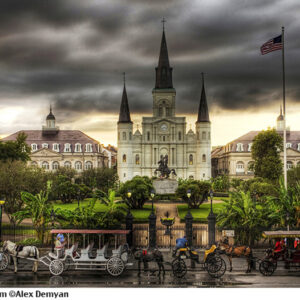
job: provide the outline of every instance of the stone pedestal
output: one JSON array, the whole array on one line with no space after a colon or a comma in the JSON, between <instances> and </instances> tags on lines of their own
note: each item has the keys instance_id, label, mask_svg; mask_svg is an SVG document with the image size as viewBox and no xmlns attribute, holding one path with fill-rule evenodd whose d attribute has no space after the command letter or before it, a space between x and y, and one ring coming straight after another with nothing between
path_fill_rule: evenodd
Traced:
<instances>
[{"instance_id":1,"label":"stone pedestal","mask_svg":"<svg viewBox=\"0 0 300 300\"><path fill-rule=\"evenodd\" d=\"M153 181L153 186L157 195L170 194L175 194L178 187L178 183L176 179L157 179Z\"/></svg>"}]
</instances>

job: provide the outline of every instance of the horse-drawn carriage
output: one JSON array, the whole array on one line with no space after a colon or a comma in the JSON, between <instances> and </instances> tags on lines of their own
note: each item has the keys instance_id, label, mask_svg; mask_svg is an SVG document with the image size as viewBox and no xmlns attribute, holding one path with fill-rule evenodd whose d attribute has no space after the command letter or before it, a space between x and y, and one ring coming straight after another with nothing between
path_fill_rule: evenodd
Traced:
<instances>
[{"instance_id":1,"label":"horse-drawn carriage","mask_svg":"<svg viewBox=\"0 0 300 300\"><path fill-rule=\"evenodd\" d=\"M122 244L117 247L120 236L128 234L129 230L78 230L57 229L51 230L51 234L65 234L67 237L67 241L65 246L54 249L54 252L50 252L46 255L40 258L37 248L33 246L24 247L21 251L17 251L17 245L11 242L5 242L4 253L0 253L0 270L6 269L8 265L8 255L13 257L15 264L15 272L17 271L16 266L17 258L23 258L34 261L34 267L33 271L37 272L37 264L40 262L49 267L49 270L52 275L59 275L72 268L76 270L97 270L106 271L113 276L120 276L128 265L132 265L128 260L129 247L126 243ZM109 256L108 249L108 243L104 243L104 235L108 234L114 236L115 246ZM75 234L79 234L82 236L83 246L81 250L78 250L78 242L74 242L72 246L70 246L70 235L73 235L73 242ZM90 235L98 237L99 246L98 249L94 249L94 240L89 241ZM86 238L89 244L86 247Z\"/></svg>"},{"instance_id":2,"label":"horse-drawn carriage","mask_svg":"<svg viewBox=\"0 0 300 300\"><path fill-rule=\"evenodd\" d=\"M172 269L174 276L178 278L182 278L187 272L187 267L185 262L186 258L200 265L201 270L207 271L210 276L214 278L219 278L223 276L226 271L226 264L222 257L218 253L217 247L214 244L210 249L205 251L202 263L199 259L199 253L190 249L189 247L183 248L178 249L178 253L176 257L172 262Z\"/></svg>"},{"instance_id":3,"label":"horse-drawn carriage","mask_svg":"<svg viewBox=\"0 0 300 300\"><path fill-rule=\"evenodd\" d=\"M300 245L295 245L293 242L296 238L300 238L300 231L266 231L262 234L265 238L282 240L285 239L287 240L287 244L282 246L282 249L276 251L270 248L266 250L266 257L261 261L259 265L259 269L262 274L266 276L270 276L276 271L277 267L279 261L283 261L285 269L300 269Z\"/></svg>"}]
</instances>

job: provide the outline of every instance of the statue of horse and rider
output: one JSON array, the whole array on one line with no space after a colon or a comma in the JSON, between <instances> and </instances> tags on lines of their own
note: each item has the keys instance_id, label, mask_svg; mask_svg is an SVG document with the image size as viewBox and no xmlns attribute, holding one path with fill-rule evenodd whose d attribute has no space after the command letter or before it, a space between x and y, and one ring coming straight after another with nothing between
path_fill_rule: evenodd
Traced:
<instances>
[{"instance_id":1,"label":"statue of horse and rider","mask_svg":"<svg viewBox=\"0 0 300 300\"><path fill-rule=\"evenodd\" d=\"M175 169L169 169L168 164L168 155L163 156L162 154L159 163L158 161L159 167L155 170L155 174L156 176L157 172L160 172L160 178L169 178L170 174L175 174L173 175L177 176Z\"/></svg>"}]
</instances>

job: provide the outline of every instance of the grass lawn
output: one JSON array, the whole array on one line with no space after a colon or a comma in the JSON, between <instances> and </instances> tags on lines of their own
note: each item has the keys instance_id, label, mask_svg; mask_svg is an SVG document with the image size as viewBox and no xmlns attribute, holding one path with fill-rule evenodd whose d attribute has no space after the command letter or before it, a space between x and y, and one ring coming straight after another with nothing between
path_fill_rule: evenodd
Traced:
<instances>
[{"instance_id":1,"label":"grass lawn","mask_svg":"<svg viewBox=\"0 0 300 300\"><path fill-rule=\"evenodd\" d=\"M143 209L132 209L131 212L134 218L134 222L140 222L138 223L144 222L148 222L148 218L151 212L151 205L146 204L148 205L144 205ZM68 204L64 204L60 202L56 202L55 204L54 202L54 209L58 208L72 210L76 209L78 207L78 203L76 202ZM105 212L107 208L105 204L101 204L98 200L95 205L95 208L97 212ZM85 206L88 204L89 200L85 199L84 201L80 201L80 205ZM127 206L124 204L119 204L121 205L125 207Z\"/></svg>"},{"instance_id":2,"label":"grass lawn","mask_svg":"<svg viewBox=\"0 0 300 300\"><path fill-rule=\"evenodd\" d=\"M206 203L199 206L201 207L198 209L192 209L190 210L194 219L194 221L199 222L207 222L207 217L210 211L210 203ZM188 211L188 206L187 204L183 204L181 205L177 205L177 208L179 216L181 221L184 221L184 218ZM216 215L223 205L223 203L217 203L213 204L213 210Z\"/></svg>"}]
</instances>

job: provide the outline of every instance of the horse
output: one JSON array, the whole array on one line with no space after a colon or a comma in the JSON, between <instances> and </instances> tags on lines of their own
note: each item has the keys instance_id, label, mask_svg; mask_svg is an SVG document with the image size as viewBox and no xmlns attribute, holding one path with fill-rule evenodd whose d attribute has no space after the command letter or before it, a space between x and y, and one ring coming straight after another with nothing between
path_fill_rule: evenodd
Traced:
<instances>
[{"instance_id":1,"label":"horse","mask_svg":"<svg viewBox=\"0 0 300 300\"><path fill-rule=\"evenodd\" d=\"M139 261L138 262L138 276L140 276L141 272L141 264L143 261L144 267L144 272L149 270L148 269L148 263L152 261L156 262L158 266L158 276L160 276L162 270L164 277L165 275L165 269L163 263L163 256L161 252L157 249L149 250L144 250L140 249L140 250L133 251L134 258Z\"/></svg>"},{"instance_id":2,"label":"horse","mask_svg":"<svg viewBox=\"0 0 300 300\"><path fill-rule=\"evenodd\" d=\"M8 253L13 259L14 265L14 273L17 273L17 266L18 258L35 258L34 262L32 272L36 273L38 268L39 251L37 247L35 246L25 246L17 245L14 243L8 240L3 243L3 251L4 253Z\"/></svg>"},{"instance_id":3,"label":"horse","mask_svg":"<svg viewBox=\"0 0 300 300\"><path fill-rule=\"evenodd\" d=\"M228 271L232 272L232 258L235 257L240 257L245 256L246 260L247 260L248 266L246 272L246 273L250 273L252 268L253 268L253 254L252 249L248 246L239 246L229 245L228 238L225 239L220 241L218 246L219 250L223 251L223 252L228 258L230 265L230 270Z\"/></svg>"}]
</instances>

